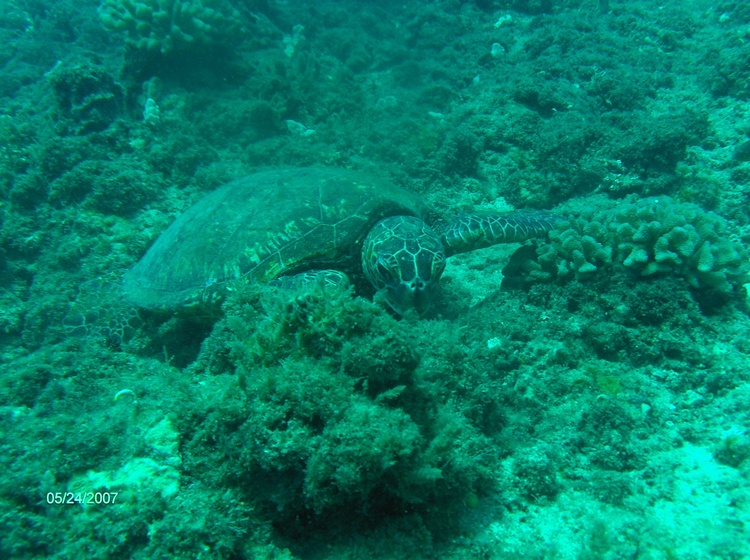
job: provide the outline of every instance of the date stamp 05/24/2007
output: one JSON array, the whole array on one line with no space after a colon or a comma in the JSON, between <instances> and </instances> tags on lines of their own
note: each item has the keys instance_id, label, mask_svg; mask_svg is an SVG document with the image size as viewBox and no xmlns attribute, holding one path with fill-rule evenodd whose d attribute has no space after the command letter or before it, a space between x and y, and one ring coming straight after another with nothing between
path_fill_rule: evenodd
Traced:
<instances>
[{"instance_id":1,"label":"date stamp 05/24/2007","mask_svg":"<svg viewBox=\"0 0 750 560\"><path fill-rule=\"evenodd\" d=\"M73 504L86 505L115 504L119 492L110 492L48 492L46 495L46 503L52 505L71 505Z\"/></svg>"}]
</instances>

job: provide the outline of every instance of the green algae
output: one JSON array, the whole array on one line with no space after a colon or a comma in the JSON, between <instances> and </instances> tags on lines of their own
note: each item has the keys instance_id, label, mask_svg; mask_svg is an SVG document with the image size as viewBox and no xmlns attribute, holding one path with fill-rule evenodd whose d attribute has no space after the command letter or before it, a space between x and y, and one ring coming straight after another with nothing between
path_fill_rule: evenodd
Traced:
<instances>
[{"instance_id":1,"label":"green algae","mask_svg":"<svg viewBox=\"0 0 750 560\"><path fill-rule=\"evenodd\" d=\"M742 3L611 3L606 13L570 2L512 2L478 2L358 6L355 12L324 2L304 11L292 3L252 2L239 10L249 33L232 41L233 54L144 55L104 32L94 4L11 2L0 11L4 71L0 80L0 309L0 505L0 555L17 558L123 557L142 558L621 558L739 558L747 552L747 461L748 312L741 284L730 295L667 270L647 277L618 270L557 283L523 283L515 290L500 289L503 258L493 251L467 255L450 268L432 316L398 321L378 306L345 293L295 292L262 295L241 287L220 320L142 315L129 329L107 330L99 318L132 317L117 298L117 279L177 215L212 188L264 166L322 164L381 172L448 213L479 207L532 206L550 209L575 197L597 212L596 192L612 207L654 195L715 212L729 223L711 242L748 246L748 163L742 155L747 137L747 7ZM120 491L123 501L105 508L47 504L47 492ZM296 24L305 26L291 56L284 52L284 38ZM316 131L307 137L287 135L286 119ZM159 109L158 125L143 118L149 98ZM114 400L125 389L137 397Z\"/></svg>"}]
</instances>

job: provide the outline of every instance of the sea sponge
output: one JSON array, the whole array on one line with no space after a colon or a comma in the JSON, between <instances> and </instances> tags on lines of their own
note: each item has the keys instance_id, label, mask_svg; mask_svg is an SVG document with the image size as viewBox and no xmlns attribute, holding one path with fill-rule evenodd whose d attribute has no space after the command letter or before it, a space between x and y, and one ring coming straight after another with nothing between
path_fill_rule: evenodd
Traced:
<instances>
[{"instance_id":1,"label":"sea sponge","mask_svg":"<svg viewBox=\"0 0 750 560\"><path fill-rule=\"evenodd\" d=\"M727 222L719 215L706 211L694 204L676 202L668 197L652 197L629 203L605 206L598 204L589 209L585 208L550 233L550 244L538 250L539 269L533 272L537 277L586 278L603 269L626 270L642 276L662 274L679 274L694 288L714 288L728 293L750 281L750 262L746 249L731 237Z\"/></svg>"},{"instance_id":2,"label":"sea sponge","mask_svg":"<svg viewBox=\"0 0 750 560\"><path fill-rule=\"evenodd\" d=\"M103 0L99 8L100 17L105 28L111 31L125 31L127 35L127 42L139 49L164 53L179 50L188 49L192 46L229 43L235 40L242 28L240 13L226 0Z\"/></svg>"}]
</instances>

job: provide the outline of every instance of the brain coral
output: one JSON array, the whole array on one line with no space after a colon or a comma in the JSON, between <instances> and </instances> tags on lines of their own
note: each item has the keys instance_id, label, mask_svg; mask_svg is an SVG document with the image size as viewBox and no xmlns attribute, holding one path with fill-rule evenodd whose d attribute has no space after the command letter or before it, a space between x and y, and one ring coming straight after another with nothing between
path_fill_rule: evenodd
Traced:
<instances>
[{"instance_id":1,"label":"brain coral","mask_svg":"<svg viewBox=\"0 0 750 560\"><path fill-rule=\"evenodd\" d=\"M539 269L534 272L534 276L583 279L589 277L602 270L628 270L643 277L661 274L677 274L682 276L695 288L712 288L729 292L750 280L750 262L746 249L731 237L727 222L717 214L706 211L694 204L676 202L668 197L641 199L635 202L603 205L599 202L581 210L550 233L550 243L539 249Z\"/></svg>"},{"instance_id":2,"label":"brain coral","mask_svg":"<svg viewBox=\"0 0 750 560\"><path fill-rule=\"evenodd\" d=\"M241 29L241 18L239 12L226 0L102 0L99 11L104 27L112 31L125 31L127 35L127 42L140 49L165 53L196 45L205 45L227 43L236 38Z\"/></svg>"}]
</instances>

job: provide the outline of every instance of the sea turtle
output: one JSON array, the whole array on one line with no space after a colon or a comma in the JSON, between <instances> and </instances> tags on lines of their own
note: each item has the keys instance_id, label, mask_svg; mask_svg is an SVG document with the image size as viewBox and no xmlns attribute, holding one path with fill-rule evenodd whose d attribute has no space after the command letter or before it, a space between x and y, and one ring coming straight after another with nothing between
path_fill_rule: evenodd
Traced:
<instances>
[{"instance_id":1,"label":"sea turtle","mask_svg":"<svg viewBox=\"0 0 750 560\"><path fill-rule=\"evenodd\" d=\"M206 195L177 219L153 244L142 259L124 275L123 287L126 298L141 308L172 309L219 302L237 278L266 284L277 279L320 270L330 277L343 279L347 273L363 276L378 290L383 291L387 303L400 315L413 308L422 315L429 307L448 256L500 243L521 241L547 232L558 218L546 212L460 215L433 229L424 219L428 212L418 197L401 189L386 180L359 172L332 168L310 167L261 171L229 183Z\"/></svg>"}]
</instances>

